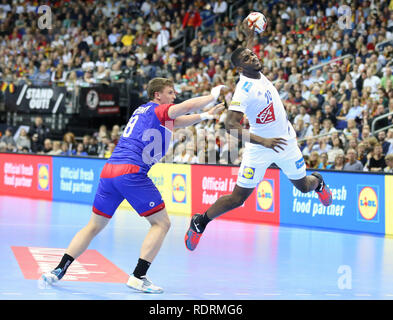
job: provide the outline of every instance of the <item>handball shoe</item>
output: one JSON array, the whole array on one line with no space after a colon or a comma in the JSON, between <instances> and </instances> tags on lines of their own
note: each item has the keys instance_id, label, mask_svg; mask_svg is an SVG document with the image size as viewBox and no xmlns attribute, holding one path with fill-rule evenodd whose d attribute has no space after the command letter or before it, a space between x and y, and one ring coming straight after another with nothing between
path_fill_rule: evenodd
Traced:
<instances>
[{"instance_id":1,"label":"handball shoe","mask_svg":"<svg viewBox=\"0 0 393 320\"><path fill-rule=\"evenodd\" d=\"M154 285L151 280L146 277L148 276L142 276L141 279L137 278L133 275L131 275L128 280L126 285L131 288L138 291L146 293L163 293L163 289L159 287Z\"/></svg>"},{"instance_id":2,"label":"handball shoe","mask_svg":"<svg viewBox=\"0 0 393 320\"><path fill-rule=\"evenodd\" d=\"M45 283L50 285L54 284L60 280L63 276L62 269L58 268L56 269L51 271L43 274L41 277L41 278Z\"/></svg>"},{"instance_id":3,"label":"handball shoe","mask_svg":"<svg viewBox=\"0 0 393 320\"><path fill-rule=\"evenodd\" d=\"M332 203L332 193L331 191L325 183L321 175L317 172L313 172L311 175L315 176L320 182L320 183L316 189L315 190L321 203L325 206L330 206Z\"/></svg>"},{"instance_id":4,"label":"handball shoe","mask_svg":"<svg viewBox=\"0 0 393 320\"><path fill-rule=\"evenodd\" d=\"M200 214L195 214L192 218L190 224L190 226L185 236L185 244L188 250L193 251L197 246L204 230L200 224L198 224L197 219L202 215Z\"/></svg>"}]
</instances>

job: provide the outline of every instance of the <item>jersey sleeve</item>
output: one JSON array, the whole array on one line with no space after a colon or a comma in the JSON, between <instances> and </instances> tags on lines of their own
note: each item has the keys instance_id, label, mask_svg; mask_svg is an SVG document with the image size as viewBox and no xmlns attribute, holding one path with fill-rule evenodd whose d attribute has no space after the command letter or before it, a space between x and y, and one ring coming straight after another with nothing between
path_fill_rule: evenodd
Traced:
<instances>
[{"instance_id":1,"label":"jersey sleeve","mask_svg":"<svg viewBox=\"0 0 393 320\"><path fill-rule=\"evenodd\" d=\"M247 82L241 84L239 83L236 87L235 91L230 104L228 110L241 112L245 114L247 106L247 101L249 97L250 84L249 86Z\"/></svg>"},{"instance_id":2,"label":"jersey sleeve","mask_svg":"<svg viewBox=\"0 0 393 320\"><path fill-rule=\"evenodd\" d=\"M175 104L163 104L156 107L155 112L155 113L161 124L162 125L164 125L169 122L169 123L173 123L174 119L171 119L168 114L169 108Z\"/></svg>"}]
</instances>

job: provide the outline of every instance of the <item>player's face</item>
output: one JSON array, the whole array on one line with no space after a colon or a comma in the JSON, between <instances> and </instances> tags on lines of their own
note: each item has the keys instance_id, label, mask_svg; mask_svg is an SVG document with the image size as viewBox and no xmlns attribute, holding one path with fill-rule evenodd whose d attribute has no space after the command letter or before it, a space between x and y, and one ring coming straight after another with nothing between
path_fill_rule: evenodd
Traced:
<instances>
[{"instance_id":1,"label":"player's face","mask_svg":"<svg viewBox=\"0 0 393 320\"><path fill-rule=\"evenodd\" d=\"M260 71L262 70L262 66L259 59L255 53L248 49L246 49L241 53L239 66L244 69L248 71Z\"/></svg>"},{"instance_id":2,"label":"player's face","mask_svg":"<svg viewBox=\"0 0 393 320\"><path fill-rule=\"evenodd\" d=\"M173 103L176 97L175 91L173 87L168 86L161 90L163 91L158 93L160 103L163 104L169 104Z\"/></svg>"}]
</instances>

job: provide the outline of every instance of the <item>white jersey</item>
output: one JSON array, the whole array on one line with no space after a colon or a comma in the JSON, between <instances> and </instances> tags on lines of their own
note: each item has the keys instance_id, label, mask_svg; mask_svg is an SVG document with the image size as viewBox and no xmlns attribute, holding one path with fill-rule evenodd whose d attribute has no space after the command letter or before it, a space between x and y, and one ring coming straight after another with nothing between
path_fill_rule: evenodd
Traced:
<instances>
[{"instance_id":1,"label":"white jersey","mask_svg":"<svg viewBox=\"0 0 393 320\"><path fill-rule=\"evenodd\" d=\"M286 111L281 100L278 92L272 83L260 72L261 78L259 79L248 78L241 73L230 105L228 110L243 112L246 116L250 125L250 133L266 138L283 138L287 140L296 139L296 133L291 124L288 120ZM265 148L259 145L250 144L252 145Z\"/></svg>"}]
</instances>

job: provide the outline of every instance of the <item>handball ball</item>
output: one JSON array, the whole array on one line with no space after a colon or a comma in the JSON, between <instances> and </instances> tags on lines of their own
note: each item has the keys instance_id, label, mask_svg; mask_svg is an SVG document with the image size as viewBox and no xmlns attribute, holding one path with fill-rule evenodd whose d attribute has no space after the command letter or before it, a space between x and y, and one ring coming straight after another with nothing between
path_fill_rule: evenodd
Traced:
<instances>
[{"instance_id":1,"label":"handball ball","mask_svg":"<svg viewBox=\"0 0 393 320\"><path fill-rule=\"evenodd\" d=\"M251 30L255 24L255 31L258 35L259 34L266 30L267 25L267 21L265 17L262 13L258 12L252 12L247 16L247 20L248 26Z\"/></svg>"}]
</instances>

